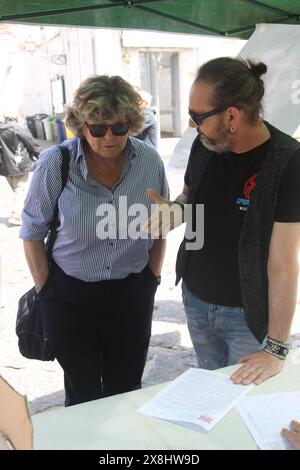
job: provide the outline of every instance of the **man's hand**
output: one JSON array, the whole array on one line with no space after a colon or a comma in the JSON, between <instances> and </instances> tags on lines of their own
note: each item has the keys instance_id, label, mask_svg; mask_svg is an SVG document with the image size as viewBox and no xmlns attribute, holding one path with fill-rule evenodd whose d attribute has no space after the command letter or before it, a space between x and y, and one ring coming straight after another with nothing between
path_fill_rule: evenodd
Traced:
<instances>
[{"instance_id":1,"label":"man's hand","mask_svg":"<svg viewBox=\"0 0 300 470\"><path fill-rule=\"evenodd\" d=\"M258 352L251 353L241 357L239 361L245 364L237 370L231 377L234 383L247 385L253 383L257 385L261 384L269 378L279 373L283 369L284 365L284 361L277 358L263 351L256 351Z\"/></svg>"},{"instance_id":2,"label":"man's hand","mask_svg":"<svg viewBox=\"0 0 300 470\"><path fill-rule=\"evenodd\" d=\"M182 224L184 220L184 210L182 206L173 201L170 201L166 199L161 197L155 190L151 189L146 189L145 191L147 195L153 199L157 205L157 208L151 216L145 223L141 229L155 237L166 236L168 232L172 230L176 227Z\"/></svg>"}]
</instances>

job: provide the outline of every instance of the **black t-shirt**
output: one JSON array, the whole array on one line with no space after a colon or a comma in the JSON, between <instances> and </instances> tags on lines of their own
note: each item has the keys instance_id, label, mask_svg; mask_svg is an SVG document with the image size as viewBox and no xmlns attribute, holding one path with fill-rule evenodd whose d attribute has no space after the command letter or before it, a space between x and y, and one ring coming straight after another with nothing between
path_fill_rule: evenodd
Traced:
<instances>
[{"instance_id":1,"label":"black t-shirt","mask_svg":"<svg viewBox=\"0 0 300 470\"><path fill-rule=\"evenodd\" d=\"M237 154L233 152L217 154L211 159L199 186L195 202L204 205L204 244L201 250L195 251L189 251L183 279L192 293L207 302L219 305L232 306L242 306L238 259L238 244L244 218L260 169L270 145L270 139L263 144L248 152ZM281 180L274 220L278 222L300 222L300 151L291 156L290 160ZM185 184L189 186L188 168L185 177Z\"/></svg>"}]
</instances>

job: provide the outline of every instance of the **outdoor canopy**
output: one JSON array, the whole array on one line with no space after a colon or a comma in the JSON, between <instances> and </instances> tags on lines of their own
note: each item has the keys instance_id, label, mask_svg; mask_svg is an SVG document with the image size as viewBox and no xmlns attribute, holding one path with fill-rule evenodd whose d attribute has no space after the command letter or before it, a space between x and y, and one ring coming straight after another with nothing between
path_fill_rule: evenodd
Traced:
<instances>
[{"instance_id":1,"label":"outdoor canopy","mask_svg":"<svg viewBox=\"0 0 300 470\"><path fill-rule=\"evenodd\" d=\"M0 22L15 23L79 26L94 27L104 27L120 29L139 29L181 33L223 36L247 39L253 33L256 24L263 23L300 24L300 0L153 0L12 0L0 0Z\"/></svg>"}]
</instances>

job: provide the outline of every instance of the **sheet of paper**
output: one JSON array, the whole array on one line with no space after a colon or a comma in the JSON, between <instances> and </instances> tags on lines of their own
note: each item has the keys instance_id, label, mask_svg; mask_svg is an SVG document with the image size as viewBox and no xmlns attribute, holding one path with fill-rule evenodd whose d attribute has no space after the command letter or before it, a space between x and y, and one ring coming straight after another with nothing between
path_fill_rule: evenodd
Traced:
<instances>
[{"instance_id":1,"label":"sheet of paper","mask_svg":"<svg viewBox=\"0 0 300 470\"><path fill-rule=\"evenodd\" d=\"M235 385L227 375L218 372L201 369L191 368L185 372L165 387L156 395L141 407L138 411L144 414L172 421L199 431L209 431L224 417L237 402L242 397L251 389L255 386Z\"/></svg>"},{"instance_id":2,"label":"sheet of paper","mask_svg":"<svg viewBox=\"0 0 300 470\"><path fill-rule=\"evenodd\" d=\"M280 435L281 429L284 427L288 428L292 419L300 421L300 391L294 392L271 394L247 397L243 398L237 405L237 409L260 449L265 450L281 450L290 449L291 447L287 440Z\"/></svg>"}]
</instances>

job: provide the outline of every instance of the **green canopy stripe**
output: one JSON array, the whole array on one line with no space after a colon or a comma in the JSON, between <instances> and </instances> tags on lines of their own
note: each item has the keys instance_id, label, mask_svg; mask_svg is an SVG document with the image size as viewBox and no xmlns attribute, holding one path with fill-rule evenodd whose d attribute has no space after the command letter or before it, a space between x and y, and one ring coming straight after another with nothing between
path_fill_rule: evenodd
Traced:
<instances>
[{"instance_id":1,"label":"green canopy stripe","mask_svg":"<svg viewBox=\"0 0 300 470\"><path fill-rule=\"evenodd\" d=\"M82 26L100 28L129 29L137 29L190 34L203 34L225 36L232 36L247 39L255 29L256 24L267 23L300 24L300 0L140 0L0 0L0 22L6 22L55 25Z\"/></svg>"},{"instance_id":2,"label":"green canopy stripe","mask_svg":"<svg viewBox=\"0 0 300 470\"><path fill-rule=\"evenodd\" d=\"M37 11L33 11L28 13L22 13L6 15L1 15L0 18L3 21L13 21L23 19L27 19L39 17L43 17L57 15L62 15L68 13L83 12L87 11L104 9L108 8L123 7L134 7L140 4L148 3L161 2L165 0L135 0L134 2L130 0L109 0L113 3L100 5L99 4L93 5L77 6L64 8L54 9L50 9Z\"/></svg>"},{"instance_id":3,"label":"green canopy stripe","mask_svg":"<svg viewBox=\"0 0 300 470\"><path fill-rule=\"evenodd\" d=\"M290 15L288 11L283 10L268 4L261 2L257 0L240 0L254 5L255 5L268 10L278 13L285 15L283 16L288 16Z\"/></svg>"},{"instance_id":4,"label":"green canopy stripe","mask_svg":"<svg viewBox=\"0 0 300 470\"><path fill-rule=\"evenodd\" d=\"M221 31L189 20L165 13L164 12L152 9L152 8L135 5L136 9L142 10L148 13L152 14L168 19L179 22L182 24L184 24L195 27L214 34L218 35L222 35L225 34Z\"/></svg>"}]
</instances>

